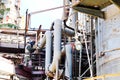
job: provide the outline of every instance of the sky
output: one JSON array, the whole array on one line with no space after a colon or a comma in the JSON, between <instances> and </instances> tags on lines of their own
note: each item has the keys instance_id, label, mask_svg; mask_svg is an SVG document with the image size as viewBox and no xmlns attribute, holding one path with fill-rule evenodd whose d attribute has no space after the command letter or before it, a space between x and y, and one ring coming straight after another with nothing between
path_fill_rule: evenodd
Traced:
<instances>
[{"instance_id":1,"label":"sky","mask_svg":"<svg viewBox=\"0 0 120 80\"><path fill-rule=\"evenodd\" d=\"M38 11L52 8L60 6L63 6L63 2L62 1L64 0L21 0L21 12L20 10L21 14L21 15L25 15L27 9L28 9L28 13L35 12L33 11ZM53 21L55 21L57 19L61 19L62 17L62 13L63 9L61 8L59 9L54 10L41 13L38 13L31 16L31 26L29 27L34 28L38 28L40 24L41 26L42 24L42 29L49 29Z\"/></svg>"}]
</instances>

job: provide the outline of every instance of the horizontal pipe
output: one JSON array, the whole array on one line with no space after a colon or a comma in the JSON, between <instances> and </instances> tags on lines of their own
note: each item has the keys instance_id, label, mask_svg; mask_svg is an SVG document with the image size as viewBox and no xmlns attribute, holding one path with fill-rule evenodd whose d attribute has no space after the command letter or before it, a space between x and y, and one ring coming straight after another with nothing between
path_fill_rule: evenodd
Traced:
<instances>
[{"instance_id":1,"label":"horizontal pipe","mask_svg":"<svg viewBox=\"0 0 120 80\"><path fill-rule=\"evenodd\" d=\"M59 20L62 30L62 33L68 36L74 36L75 34L74 30L70 29L71 28L66 28L65 24L62 24L62 20ZM59 23L54 22L54 25L56 25L57 24ZM54 27L55 30L55 26L54 26Z\"/></svg>"},{"instance_id":2,"label":"horizontal pipe","mask_svg":"<svg viewBox=\"0 0 120 80\"><path fill-rule=\"evenodd\" d=\"M75 35L75 31L69 28L68 28L64 25L62 25L62 33L66 35L71 37Z\"/></svg>"}]
</instances>

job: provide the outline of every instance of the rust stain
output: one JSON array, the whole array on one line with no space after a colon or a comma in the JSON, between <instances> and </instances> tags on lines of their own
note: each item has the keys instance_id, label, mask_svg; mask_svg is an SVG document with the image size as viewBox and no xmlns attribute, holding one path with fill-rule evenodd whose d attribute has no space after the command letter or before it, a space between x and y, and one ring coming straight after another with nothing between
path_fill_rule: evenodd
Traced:
<instances>
[{"instance_id":1,"label":"rust stain","mask_svg":"<svg viewBox=\"0 0 120 80\"><path fill-rule=\"evenodd\" d=\"M116 28L112 29L112 32L120 32L120 29Z\"/></svg>"}]
</instances>

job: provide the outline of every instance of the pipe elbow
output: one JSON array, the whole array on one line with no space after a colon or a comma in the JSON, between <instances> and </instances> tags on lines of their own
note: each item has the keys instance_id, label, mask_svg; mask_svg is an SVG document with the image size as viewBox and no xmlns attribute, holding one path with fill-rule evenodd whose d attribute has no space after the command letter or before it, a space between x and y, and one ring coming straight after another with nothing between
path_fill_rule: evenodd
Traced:
<instances>
[{"instance_id":1,"label":"pipe elbow","mask_svg":"<svg viewBox=\"0 0 120 80\"><path fill-rule=\"evenodd\" d=\"M49 77L53 77L52 78L54 77L54 73L49 70L45 72L47 73L45 74Z\"/></svg>"}]
</instances>

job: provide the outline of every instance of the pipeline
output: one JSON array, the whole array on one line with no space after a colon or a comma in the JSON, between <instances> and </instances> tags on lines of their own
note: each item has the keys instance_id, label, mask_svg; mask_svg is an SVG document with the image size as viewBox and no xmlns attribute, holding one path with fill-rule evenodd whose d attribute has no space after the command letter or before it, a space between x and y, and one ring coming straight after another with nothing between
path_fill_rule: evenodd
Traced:
<instances>
[{"instance_id":1,"label":"pipeline","mask_svg":"<svg viewBox=\"0 0 120 80\"><path fill-rule=\"evenodd\" d=\"M39 42L38 40L38 45L37 45L39 49L41 49L45 46L46 42L46 35L44 35L42 39L41 38ZM46 33L45 32L45 34L46 34Z\"/></svg>"},{"instance_id":2,"label":"pipeline","mask_svg":"<svg viewBox=\"0 0 120 80\"><path fill-rule=\"evenodd\" d=\"M52 52L52 35L51 31L47 31L45 35L46 35L46 49L45 62L45 72L49 71L48 70L49 64L50 66Z\"/></svg>"},{"instance_id":3,"label":"pipeline","mask_svg":"<svg viewBox=\"0 0 120 80\"><path fill-rule=\"evenodd\" d=\"M67 80L72 80L72 48L71 44L67 44L65 47L66 51L66 55L65 66L65 76L69 79Z\"/></svg>"},{"instance_id":4,"label":"pipeline","mask_svg":"<svg viewBox=\"0 0 120 80\"><path fill-rule=\"evenodd\" d=\"M49 68L49 72L55 73L56 72L56 76L58 76L58 72L57 72L58 70L55 69L58 69L59 60L60 60L60 53L61 53L61 32L62 32L62 28L61 27L62 27L62 21L61 20L56 20L54 24L54 55L53 55L53 60ZM53 77L53 75L51 77ZM57 77L56 78L57 78Z\"/></svg>"},{"instance_id":5,"label":"pipeline","mask_svg":"<svg viewBox=\"0 0 120 80\"><path fill-rule=\"evenodd\" d=\"M61 51L61 39L63 30L62 29L62 20L56 20L54 23L54 51L53 60L50 66L49 65L49 69L50 70L46 71L46 75L50 77L52 77L56 76L56 79L58 79L59 75L58 77L59 69L58 71L59 67L59 62L61 58L62 55L64 55L65 51L64 47ZM73 63L69 62L70 65ZM69 35L73 34L69 32L70 34ZM71 70L69 71L73 71L72 70L70 67ZM50 41L49 43L51 43ZM68 51L70 50L66 50ZM65 52L67 53L69 52ZM70 75L71 77L71 74Z\"/></svg>"},{"instance_id":6,"label":"pipeline","mask_svg":"<svg viewBox=\"0 0 120 80\"><path fill-rule=\"evenodd\" d=\"M59 78L59 61L61 60L61 56L65 54L62 53L66 53L65 69L66 69L65 72L65 76L66 76L70 79L68 80L72 80L72 49L71 45L66 45L65 48L61 49L62 48L61 43L62 34L64 34L71 37L75 35L75 29L71 28L66 25L66 22L68 18L69 13L69 9L70 8L66 7L65 6L62 20L58 20L60 19L54 21L53 25L52 23L52 28L50 29L51 31L54 30L54 39L53 37L54 41L53 39L54 47L53 45L54 50L52 63L50 63L51 61L51 54L52 40L51 33L50 31L45 33L45 34L42 40L41 40L39 45L38 45L40 49L44 47L46 42L46 51L45 66L45 71L47 76L50 77L55 78L55 80L58 80ZM69 5L69 0L65 0L64 6L65 5ZM75 23L71 26L75 27Z\"/></svg>"}]
</instances>

